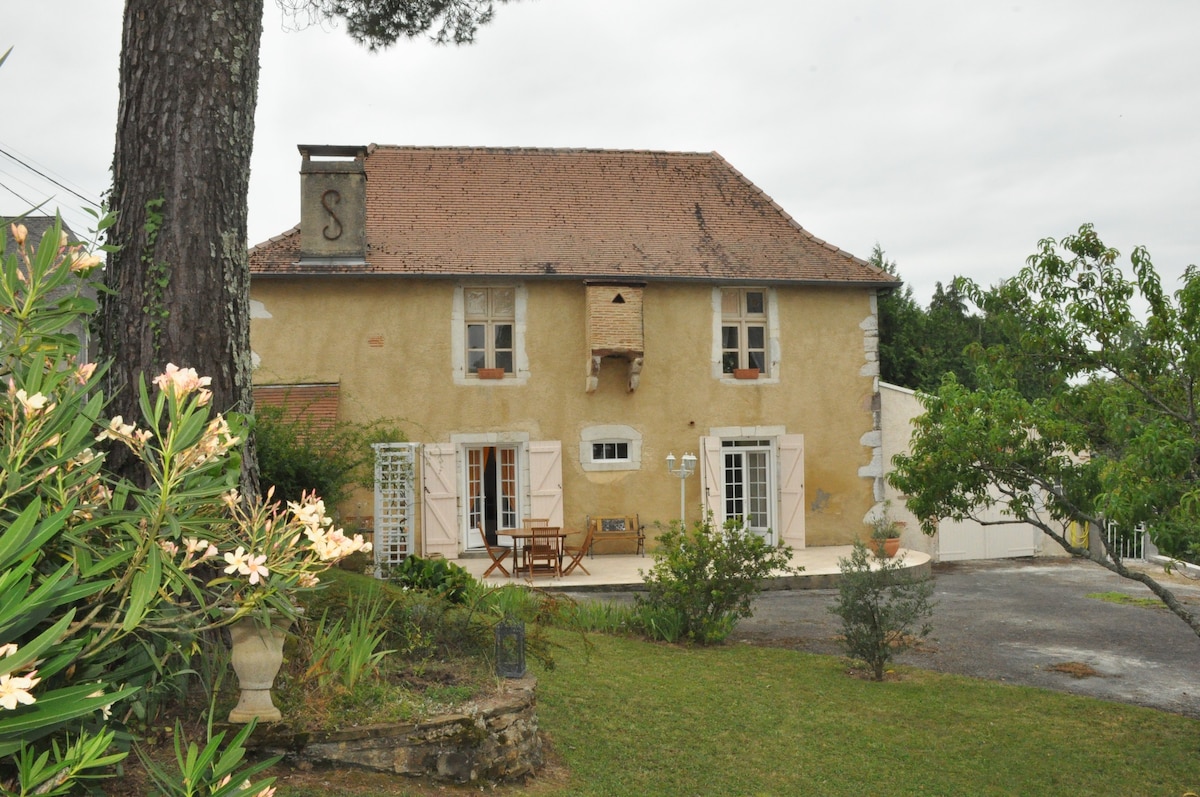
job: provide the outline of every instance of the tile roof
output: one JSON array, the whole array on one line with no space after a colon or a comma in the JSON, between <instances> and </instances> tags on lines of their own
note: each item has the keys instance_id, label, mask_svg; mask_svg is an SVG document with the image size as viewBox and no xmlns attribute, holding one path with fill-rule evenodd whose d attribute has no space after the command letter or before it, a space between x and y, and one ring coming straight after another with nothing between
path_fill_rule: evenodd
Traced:
<instances>
[{"instance_id":1,"label":"tile roof","mask_svg":"<svg viewBox=\"0 0 1200 797\"><path fill-rule=\"evenodd\" d=\"M347 274L534 277L549 276L589 279L703 280L856 284L866 286L894 286L899 280L805 231L775 202L716 153L552 149L408 147L370 145L365 159L368 251L363 265L299 262L299 226L250 249L251 270L254 275Z\"/></svg>"}]
</instances>

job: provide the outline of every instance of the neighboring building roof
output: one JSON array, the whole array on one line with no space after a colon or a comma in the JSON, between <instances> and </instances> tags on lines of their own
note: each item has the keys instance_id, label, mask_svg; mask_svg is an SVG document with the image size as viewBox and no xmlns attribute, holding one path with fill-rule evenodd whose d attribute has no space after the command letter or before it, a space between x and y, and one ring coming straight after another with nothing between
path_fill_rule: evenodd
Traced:
<instances>
[{"instance_id":1,"label":"neighboring building roof","mask_svg":"<svg viewBox=\"0 0 1200 797\"><path fill-rule=\"evenodd\" d=\"M53 228L56 216L43 215L35 215L8 217L0 217L4 232L2 254L7 255L13 245L10 225L14 223L23 224L27 231L27 247L31 253L40 243L44 234ZM61 229L66 233L69 243L80 243L79 239L64 220Z\"/></svg>"},{"instance_id":2,"label":"neighboring building roof","mask_svg":"<svg viewBox=\"0 0 1200 797\"><path fill-rule=\"evenodd\" d=\"M365 158L367 231L366 265L300 261L299 227L250 249L251 272L258 277L310 274L363 274L421 276L551 276L599 280L703 280L845 284L894 287L900 280L805 231L775 202L716 153L693 153L557 149L402 147L370 145Z\"/></svg>"}]
</instances>

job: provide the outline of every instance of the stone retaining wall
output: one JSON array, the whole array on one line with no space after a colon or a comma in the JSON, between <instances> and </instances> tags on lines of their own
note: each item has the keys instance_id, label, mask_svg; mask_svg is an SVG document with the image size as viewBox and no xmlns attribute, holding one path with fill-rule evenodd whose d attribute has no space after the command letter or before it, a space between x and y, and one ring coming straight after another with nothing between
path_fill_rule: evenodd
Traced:
<instances>
[{"instance_id":1,"label":"stone retaining wall","mask_svg":"<svg viewBox=\"0 0 1200 797\"><path fill-rule=\"evenodd\" d=\"M320 766L353 766L405 775L460 783L491 782L521 779L533 773L543 765L543 754L536 713L536 678L507 680L503 694L478 701L461 713L442 715L417 723L377 725L330 732L293 732L281 727L264 726L256 731L248 746L268 755L283 755L289 761Z\"/></svg>"}]
</instances>

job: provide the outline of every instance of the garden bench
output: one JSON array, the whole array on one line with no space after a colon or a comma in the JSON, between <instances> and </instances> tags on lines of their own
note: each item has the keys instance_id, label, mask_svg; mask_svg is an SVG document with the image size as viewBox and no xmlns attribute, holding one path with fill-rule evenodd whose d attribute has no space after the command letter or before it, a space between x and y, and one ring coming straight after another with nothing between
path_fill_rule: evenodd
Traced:
<instances>
[{"instance_id":1,"label":"garden bench","mask_svg":"<svg viewBox=\"0 0 1200 797\"><path fill-rule=\"evenodd\" d=\"M587 527L591 534L591 543L589 547L589 555L594 559L594 548L597 543L615 540L636 540L636 551L639 555L644 556L645 546L645 538L644 527L640 524L638 514L619 516L587 516Z\"/></svg>"}]
</instances>

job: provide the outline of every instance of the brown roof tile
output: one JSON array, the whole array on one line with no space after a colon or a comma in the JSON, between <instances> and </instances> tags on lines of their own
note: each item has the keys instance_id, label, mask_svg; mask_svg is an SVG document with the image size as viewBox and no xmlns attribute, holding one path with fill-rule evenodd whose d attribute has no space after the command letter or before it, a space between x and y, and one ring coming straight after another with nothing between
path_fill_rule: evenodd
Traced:
<instances>
[{"instance_id":1,"label":"brown roof tile","mask_svg":"<svg viewBox=\"0 0 1200 797\"><path fill-rule=\"evenodd\" d=\"M716 153L543 149L401 147L371 145L366 156L368 265L300 264L298 227L251 249L251 270L256 275L351 273L362 274L465 276L550 276L599 279L686 279L776 282L824 282L893 286L897 279L808 233L769 197Z\"/></svg>"}]
</instances>

